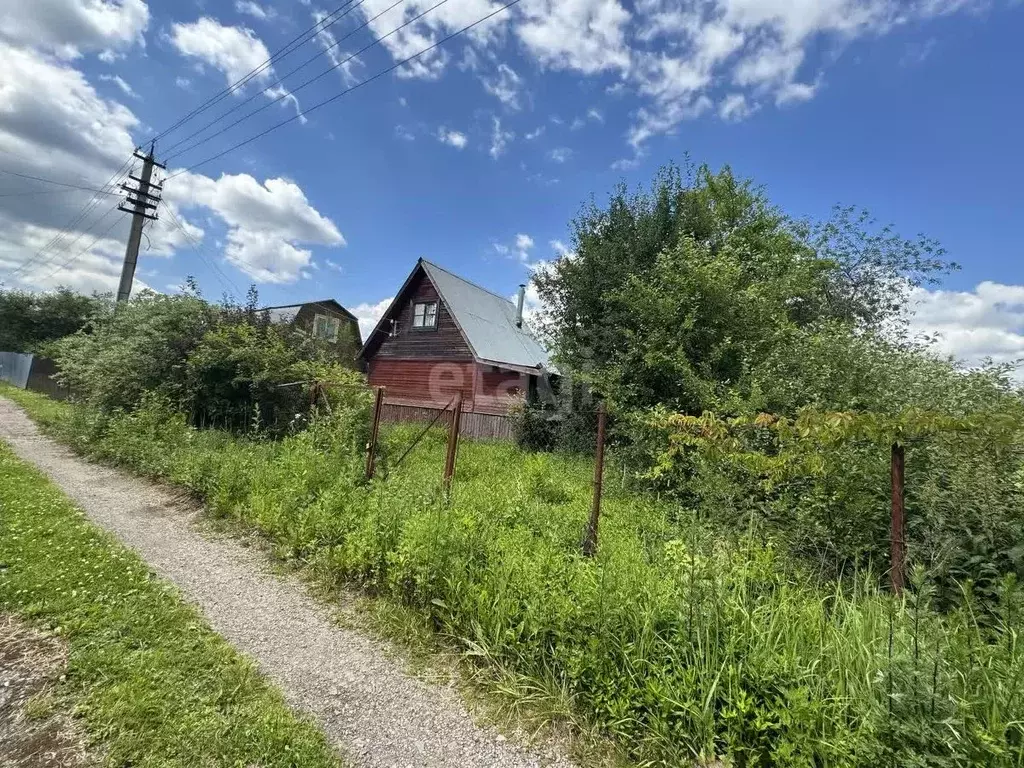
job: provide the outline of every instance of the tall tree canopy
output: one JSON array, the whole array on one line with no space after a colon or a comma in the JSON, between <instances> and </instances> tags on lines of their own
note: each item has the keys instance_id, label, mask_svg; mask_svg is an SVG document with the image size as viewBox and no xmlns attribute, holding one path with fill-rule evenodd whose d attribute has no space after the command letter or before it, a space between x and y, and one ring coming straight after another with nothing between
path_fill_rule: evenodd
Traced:
<instances>
[{"instance_id":1,"label":"tall tree canopy","mask_svg":"<svg viewBox=\"0 0 1024 768\"><path fill-rule=\"evenodd\" d=\"M548 310L543 325L565 368L628 408L661 404L687 412L735 408L754 397L758 407L787 411L804 404L764 379L763 371L782 366L794 374L793 355L817 333L853 344L852 333L871 334L892 324L902 311L909 288L931 280L948 267L938 246L927 239L905 240L852 209L837 209L830 221L818 226L791 219L769 201L763 189L735 176L728 167L716 173L705 166L684 170L669 165L658 173L649 191L631 193L623 186L617 187L605 208L591 202L572 224L573 254L558 260L535 277L538 291Z\"/></svg>"}]
</instances>

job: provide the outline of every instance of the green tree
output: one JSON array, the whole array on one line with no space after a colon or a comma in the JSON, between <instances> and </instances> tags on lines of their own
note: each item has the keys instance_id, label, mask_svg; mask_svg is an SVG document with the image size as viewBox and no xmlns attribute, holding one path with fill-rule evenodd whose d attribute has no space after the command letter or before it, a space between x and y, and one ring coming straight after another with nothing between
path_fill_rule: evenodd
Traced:
<instances>
[{"instance_id":1,"label":"green tree","mask_svg":"<svg viewBox=\"0 0 1024 768\"><path fill-rule=\"evenodd\" d=\"M794 350L823 333L826 338L847 337L890 326L902 313L908 288L930 281L945 267L939 246L924 238L906 240L847 209L838 209L830 221L817 226L789 218L751 181L737 178L728 167L721 170L667 167L658 172L649 191L632 193L620 184L605 207L588 204L572 224L573 255L561 258L535 277L538 291L548 310L541 327L552 343L563 369L613 398L626 410L664 404L696 414L706 408L742 408L745 400L758 398L787 413L804 401L798 391L787 401L784 390L759 372L766 365L794 367Z\"/></svg>"},{"instance_id":2,"label":"green tree","mask_svg":"<svg viewBox=\"0 0 1024 768\"><path fill-rule=\"evenodd\" d=\"M98 296L85 296L63 286L51 293L34 293L19 291L0 291L0 350L16 352L40 352L46 344L76 332L85 327L92 317L108 308L109 300Z\"/></svg>"}]
</instances>

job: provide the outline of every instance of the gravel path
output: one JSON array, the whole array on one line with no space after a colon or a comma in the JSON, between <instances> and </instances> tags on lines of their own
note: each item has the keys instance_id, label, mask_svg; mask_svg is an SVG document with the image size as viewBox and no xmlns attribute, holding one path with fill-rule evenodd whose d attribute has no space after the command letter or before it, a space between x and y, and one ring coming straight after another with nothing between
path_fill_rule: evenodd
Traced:
<instances>
[{"instance_id":1,"label":"gravel path","mask_svg":"<svg viewBox=\"0 0 1024 768\"><path fill-rule=\"evenodd\" d=\"M296 580L273 575L264 556L229 540L212 540L200 534L193 524L194 512L184 511L168 491L118 471L88 463L44 436L17 405L0 397L0 435L19 456L37 466L96 522L139 553L157 573L172 582L201 609L212 626L237 648L255 659L264 673L281 688L291 705L312 715L344 756L359 766L389 768L420 766L462 768L479 767L572 766L564 757L520 748L505 740L493 729L475 726L453 689L424 683L406 674L380 643L356 631L338 627Z\"/></svg>"}]
</instances>

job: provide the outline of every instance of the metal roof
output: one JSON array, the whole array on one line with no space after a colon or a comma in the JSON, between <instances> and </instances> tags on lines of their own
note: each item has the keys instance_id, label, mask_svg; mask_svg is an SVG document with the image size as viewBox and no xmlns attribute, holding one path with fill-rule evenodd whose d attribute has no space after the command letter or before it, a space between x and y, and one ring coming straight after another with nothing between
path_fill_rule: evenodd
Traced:
<instances>
[{"instance_id":1,"label":"metal roof","mask_svg":"<svg viewBox=\"0 0 1024 768\"><path fill-rule=\"evenodd\" d=\"M426 260L421 260L421 264L478 359L483 362L529 369L541 369L558 374L546 350L531 334L527 326L516 327L517 308L510 300L474 284Z\"/></svg>"},{"instance_id":2,"label":"metal roof","mask_svg":"<svg viewBox=\"0 0 1024 768\"><path fill-rule=\"evenodd\" d=\"M276 311L281 311L278 313L285 317L289 311L294 315L305 306L319 307L327 311L339 313L348 317L354 321L358 322L358 318L342 305L334 299L322 299L302 302L290 305L274 306L263 307L258 311L267 311L271 313L271 317L275 316Z\"/></svg>"},{"instance_id":3,"label":"metal roof","mask_svg":"<svg viewBox=\"0 0 1024 768\"><path fill-rule=\"evenodd\" d=\"M267 313L271 322L276 323L292 323L304 305L300 305L264 308L262 311Z\"/></svg>"}]
</instances>

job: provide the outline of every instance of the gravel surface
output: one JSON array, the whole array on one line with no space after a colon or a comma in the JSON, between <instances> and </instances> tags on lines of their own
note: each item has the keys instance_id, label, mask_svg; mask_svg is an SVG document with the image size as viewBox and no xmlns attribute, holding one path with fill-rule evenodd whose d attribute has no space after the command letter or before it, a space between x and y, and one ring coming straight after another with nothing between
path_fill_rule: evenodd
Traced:
<instances>
[{"instance_id":1,"label":"gravel surface","mask_svg":"<svg viewBox=\"0 0 1024 768\"><path fill-rule=\"evenodd\" d=\"M313 715L345 758L359 766L393 768L409 766L506 768L532 766L572 767L564 756L523 748L505 740L496 730L475 725L454 689L426 683L407 675L379 641L333 623L326 609L313 600L296 580L272 574L265 556L229 540L212 540L202 535L193 524L196 511L184 509L169 491L121 472L89 463L39 433L34 423L12 402L0 397L0 435L19 456L37 466L96 522L139 553L157 573L171 581L202 610L212 627L259 664L262 671L282 689L291 706Z\"/></svg>"}]
</instances>

